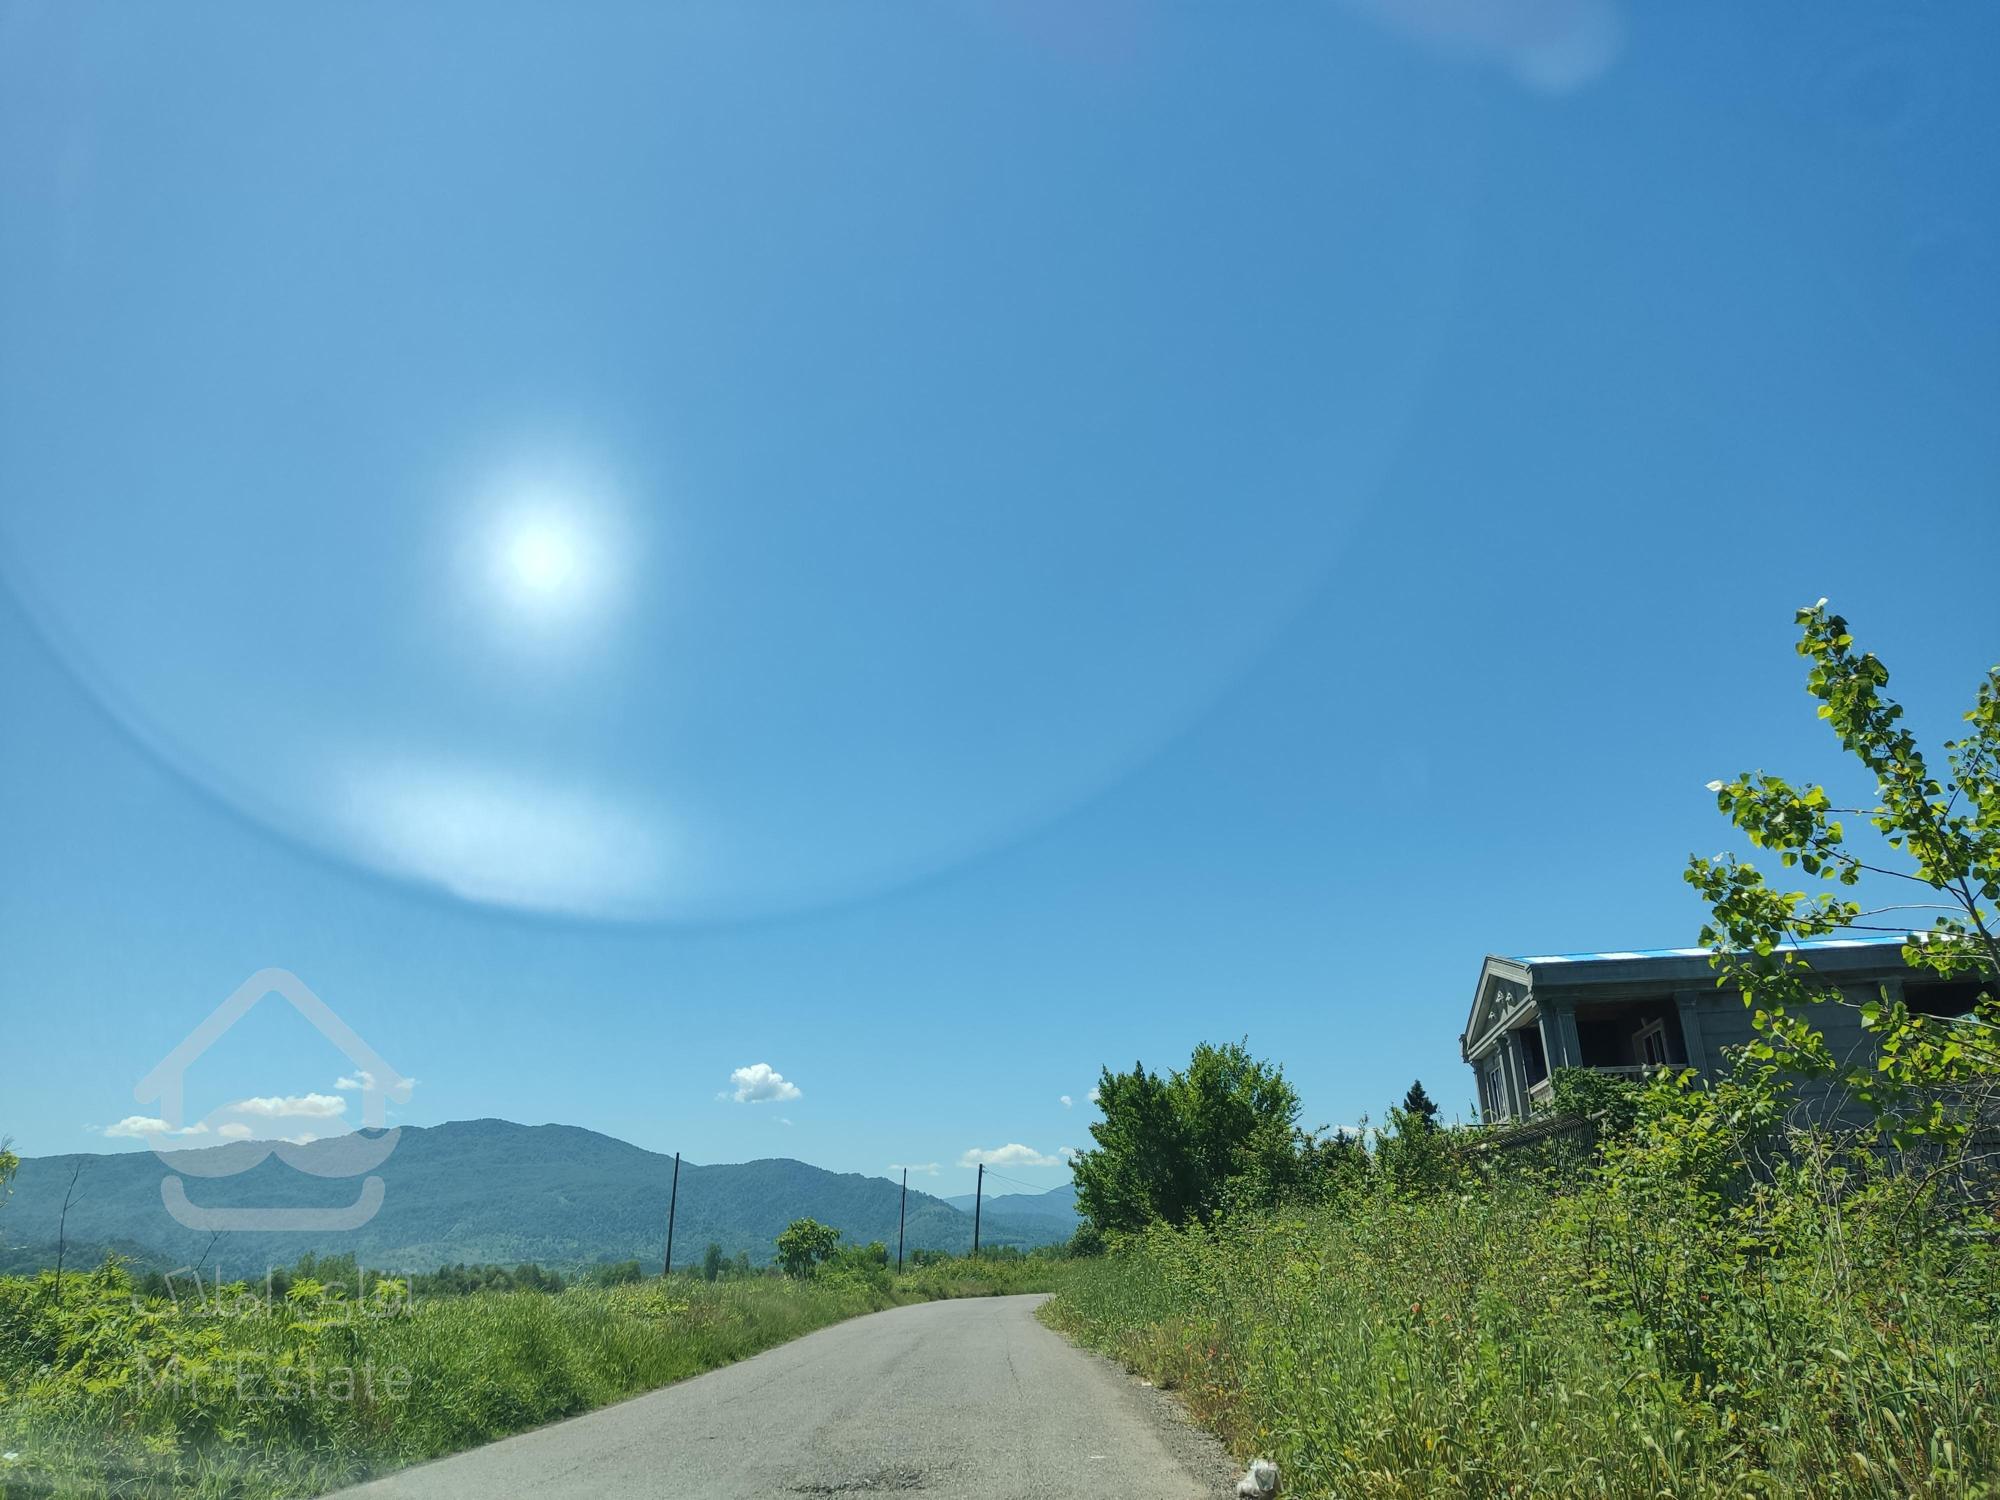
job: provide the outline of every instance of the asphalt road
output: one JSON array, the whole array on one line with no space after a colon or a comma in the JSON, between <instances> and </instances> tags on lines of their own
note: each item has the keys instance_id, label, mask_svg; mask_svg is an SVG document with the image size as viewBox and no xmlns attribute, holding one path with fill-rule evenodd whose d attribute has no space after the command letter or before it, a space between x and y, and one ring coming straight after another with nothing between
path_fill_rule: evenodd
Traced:
<instances>
[{"instance_id":1,"label":"asphalt road","mask_svg":"<svg viewBox=\"0 0 2000 1500\"><path fill-rule=\"evenodd\" d=\"M1190 1425L1172 1400L1049 1331L1033 1317L1040 1296L948 1300L900 1308L839 1324L733 1365L596 1412L341 1492L354 1500L636 1500L640 1497L862 1496L902 1492L951 1500L1190 1500L1232 1493L1234 1471L1217 1445Z\"/></svg>"}]
</instances>

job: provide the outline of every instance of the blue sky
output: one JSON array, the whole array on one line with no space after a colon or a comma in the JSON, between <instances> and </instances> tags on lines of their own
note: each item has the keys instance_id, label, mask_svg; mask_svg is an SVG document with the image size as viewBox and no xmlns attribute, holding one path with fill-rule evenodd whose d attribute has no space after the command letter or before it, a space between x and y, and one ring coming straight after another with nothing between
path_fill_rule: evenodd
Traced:
<instances>
[{"instance_id":1,"label":"blue sky","mask_svg":"<svg viewBox=\"0 0 2000 1500\"><path fill-rule=\"evenodd\" d=\"M2000 642L1992 575L2000 371L1993 12L1833 5L1779 17L1700 3L1657 14L1586 0L1479 6L1446 0L1155 8L1105 4L535 7L0 8L0 669L8 710L0 745L0 1004L9 1058L0 1125L29 1154L104 1147L138 1080L252 970L290 968L418 1086L399 1119L568 1121L706 1162L788 1154L847 1171L937 1163L936 1191L965 1190L967 1151L1084 1145L1098 1067L1177 1063L1198 1040L1241 1037L1287 1066L1313 1125L1375 1115L1417 1075L1455 1112L1472 1092L1454 1046L1481 955L1689 943L1700 920L1678 868L1727 842L1703 782L1748 767L1835 773L1790 648L1792 608L1826 594L1891 666L1921 726L1945 734ZM340 1096L340 1059L272 1008L202 1062L189 1102ZM765 1064L797 1097L737 1103L731 1074Z\"/></svg>"}]
</instances>

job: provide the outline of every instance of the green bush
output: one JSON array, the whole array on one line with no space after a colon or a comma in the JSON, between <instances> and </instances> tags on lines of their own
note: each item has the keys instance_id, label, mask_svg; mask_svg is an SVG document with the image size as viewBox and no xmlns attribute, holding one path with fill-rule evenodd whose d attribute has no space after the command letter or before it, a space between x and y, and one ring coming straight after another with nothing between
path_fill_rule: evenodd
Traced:
<instances>
[{"instance_id":1,"label":"green bush","mask_svg":"<svg viewBox=\"0 0 2000 1500\"><path fill-rule=\"evenodd\" d=\"M811 1277L821 1264L834 1255L838 1246L839 1230L806 1217L794 1220L777 1237L775 1244L778 1262L787 1275L797 1278Z\"/></svg>"},{"instance_id":2,"label":"green bush","mask_svg":"<svg viewBox=\"0 0 2000 1500\"><path fill-rule=\"evenodd\" d=\"M830 1283L842 1283L886 1293L891 1288L892 1276L887 1248L878 1241L865 1246L841 1246L821 1262L815 1274L820 1280Z\"/></svg>"},{"instance_id":3,"label":"green bush","mask_svg":"<svg viewBox=\"0 0 2000 1500\"><path fill-rule=\"evenodd\" d=\"M1092 1257L1102 1255L1107 1248L1104 1235L1095 1225L1086 1220L1074 1232L1066 1248L1067 1254L1074 1257Z\"/></svg>"},{"instance_id":4,"label":"green bush","mask_svg":"<svg viewBox=\"0 0 2000 1500\"><path fill-rule=\"evenodd\" d=\"M600 1287L611 1287L637 1284L644 1279L640 1263L636 1259L619 1262L609 1262L593 1267L585 1278L589 1285Z\"/></svg>"},{"instance_id":5,"label":"green bush","mask_svg":"<svg viewBox=\"0 0 2000 1500\"><path fill-rule=\"evenodd\" d=\"M1638 1098L1632 1130L1581 1176L1462 1160L1438 1191L1413 1191L1384 1172L1323 1204L1227 1217L1208 1227L1155 1227L1104 1258L1075 1262L1048 1317L1183 1396L1240 1453L1276 1457L1293 1495L1359 1497L1503 1496L1958 1496L2000 1494L2000 1252L1975 1209L1949 1211L1894 1159L1845 1153L1833 1136L1785 1129L1779 1093L1755 1079L1701 1088L1663 1077Z\"/></svg>"},{"instance_id":6,"label":"green bush","mask_svg":"<svg viewBox=\"0 0 2000 1500\"><path fill-rule=\"evenodd\" d=\"M1630 1130L1636 1118L1643 1086L1633 1079L1588 1068L1563 1067L1553 1070L1548 1111L1553 1114L1578 1116L1596 1121L1604 1135L1620 1135Z\"/></svg>"}]
</instances>

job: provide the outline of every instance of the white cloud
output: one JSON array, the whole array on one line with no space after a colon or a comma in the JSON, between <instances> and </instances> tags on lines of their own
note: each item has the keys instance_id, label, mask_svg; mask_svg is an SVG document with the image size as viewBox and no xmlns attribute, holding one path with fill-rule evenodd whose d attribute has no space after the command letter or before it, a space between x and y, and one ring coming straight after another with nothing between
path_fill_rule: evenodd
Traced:
<instances>
[{"instance_id":1,"label":"white cloud","mask_svg":"<svg viewBox=\"0 0 2000 1500\"><path fill-rule=\"evenodd\" d=\"M733 1100L740 1103L786 1102L801 1098L801 1090L766 1063L762 1062L733 1070L730 1081L734 1086Z\"/></svg>"},{"instance_id":2,"label":"white cloud","mask_svg":"<svg viewBox=\"0 0 2000 1500\"><path fill-rule=\"evenodd\" d=\"M1364 1123L1322 1127L1321 1134L1322 1138L1343 1137L1351 1141L1359 1142L1382 1136L1384 1128Z\"/></svg>"},{"instance_id":3,"label":"white cloud","mask_svg":"<svg viewBox=\"0 0 2000 1500\"><path fill-rule=\"evenodd\" d=\"M783 1126L789 1127L793 1125L793 1120L788 1117L778 1117L777 1123Z\"/></svg>"},{"instance_id":4,"label":"white cloud","mask_svg":"<svg viewBox=\"0 0 2000 1500\"><path fill-rule=\"evenodd\" d=\"M267 1096L244 1099L229 1107L232 1112L266 1118L333 1118L344 1113L347 1101L335 1095L310 1093L297 1096Z\"/></svg>"},{"instance_id":5,"label":"white cloud","mask_svg":"<svg viewBox=\"0 0 2000 1500\"><path fill-rule=\"evenodd\" d=\"M221 1138L228 1140L238 1140L249 1139L253 1133L252 1129L249 1125L238 1122L231 1122L221 1126L218 1133Z\"/></svg>"},{"instance_id":6,"label":"white cloud","mask_svg":"<svg viewBox=\"0 0 2000 1500\"><path fill-rule=\"evenodd\" d=\"M166 1134L186 1137L205 1134L208 1127L201 1122L175 1130L170 1129L166 1122L158 1118L133 1115L103 1128L100 1133L107 1138L145 1138L152 1135Z\"/></svg>"},{"instance_id":7,"label":"white cloud","mask_svg":"<svg viewBox=\"0 0 2000 1500\"><path fill-rule=\"evenodd\" d=\"M122 1138L139 1138L166 1132L168 1127L165 1121L158 1118L133 1115L104 1128L101 1133L107 1137Z\"/></svg>"},{"instance_id":8,"label":"white cloud","mask_svg":"<svg viewBox=\"0 0 2000 1500\"><path fill-rule=\"evenodd\" d=\"M1057 1155L1067 1162L1072 1162L1082 1153L1075 1147L1066 1145L1058 1148Z\"/></svg>"},{"instance_id":9,"label":"white cloud","mask_svg":"<svg viewBox=\"0 0 2000 1500\"><path fill-rule=\"evenodd\" d=\"M889 1170L892 1172L907 1171L914 1174L926 1175L934 1177L940 1174L940 1164L934 1161L929 1163L917 1164L891 1164Z\"/></svg>"},{"instance_id":10,"label":"white cloud","mask_svg":"<svg viewBox=\"0 0 2000 1500\"><path fill-rule=\"evenodd\" d=\"M1100 1103L1100 1090L1097 1086L1093 1086L1088 1093L1087 1098L1090 1103L1095 1104Z\"/></svg>"},{"instance_id":11,"label":"white cloud","mask_svg":"<svg viewBox=\"0 0 2000 1500\"><path fill-rule=\"evenodd\" d=\"M378 1088L373 1074L367 1070L358 1069L351 1075L342 1075L334 1085L335 1090L352 1091L365 1091ZM397 1082L401 1094L391 1092L391 1096L406 1099L419 1081L414 1078L401 1078Z\"/></svg>"},{"instance_id":12,"label":"white cloud","mask_svg":"<svg viewBox=\"0 0 2000 1500\"><path fill-rule=\"evenodd\" d=\"M970 1167L983 1163L992 1166L1014 1166L1049 1167L1063 1165L1063 1159L1059 1156L1046 1155L1028 1146L1018 1143L1010 1143L997 1148L987 1149L974 1148L967 1151L960 1157L960 1167Z\"/></svg>"},{"instance_id":13,"label":"white cloud","mask_svg":"<svg viewBox=\"0 0 2000 1500\"><path fill-rule=\"evenodd\" d=\"M1073 1104L1072 1095L1064 1094L1059 1097L1059 1103L1065 1108L1071 1108Z\"/></svg>"}]
</instances>

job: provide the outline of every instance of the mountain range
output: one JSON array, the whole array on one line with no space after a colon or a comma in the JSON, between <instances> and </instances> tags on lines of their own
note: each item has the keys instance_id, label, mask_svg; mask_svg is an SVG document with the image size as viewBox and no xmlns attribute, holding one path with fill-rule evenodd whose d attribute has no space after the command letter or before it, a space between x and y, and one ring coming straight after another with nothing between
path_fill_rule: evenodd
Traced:
<instances>
[{"instance_id":1,"label":"mountain range","mask_svg":"<svg viewBox=\"0 0 2000 1500\"><path fill-rule=\"evenodd\" d=\"M656 1269L663 1250L674 1159L586 1129L485 1119L403 1129L390 1156L376 1171L386 1185L381 1209L365 1225L342 1231L235 1230L218 1236L182 1227L163 1206L162 1181L173 1173L150 1151L23 1158L11 1198L0 1211L0 1271L53 1264L64 1197L75 1181L66 1223L61 1225L68 1265L90 1264L112 1249L149 1269L201 1264L229 1275L256 1275L308 1252L347 1254L382 1270L421 1271L452 1263L520 1263L569 1268L635 1259ZM792 1219L809 1216L840 1229L844 1242L896 1244L900 1189L888 1179L838 1173L779 1157L737 1164L681 1164L675 1227L675 1264L696 1264L709 1242L768 1264L776 1237ZM186 1197L201 1207L333 1207L355 1201L357 1180L310 1176L310 1165L331 1141L290 1148L306 1171L268 1157L256 1142L236 1142L172 1156L196 1158L186 1176ZM988 1199L981 1214L981 1245L1027 1248L1066 1240L1077 1225L1072 1186ZM974 1218L966 1205L910 1190L905 1245L963 1253L970 1247ZM205 1175L234 1156L245 1164L234 1176Z\"/></svg>"},{"instance_id":2,"label":"mountain range","mask_svg":"<svg viewBox=\"0 0 2000 1500\"><path fill-rule=\"evenodd\" d=\"M982 1214L988 1218L996 1214L1009 1221L1029 1218L1058 1220L1065 1226L1064 1239L1073 1231L1079 1221L1074 1183L1067 1183L1045 1191L986 1194ZM967 1213L974 1210L974 1194L948 1196L939 1200Z\"/></svg>"}]
</instances>

